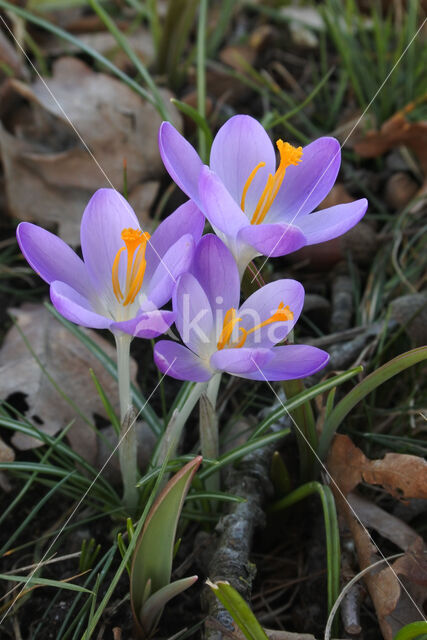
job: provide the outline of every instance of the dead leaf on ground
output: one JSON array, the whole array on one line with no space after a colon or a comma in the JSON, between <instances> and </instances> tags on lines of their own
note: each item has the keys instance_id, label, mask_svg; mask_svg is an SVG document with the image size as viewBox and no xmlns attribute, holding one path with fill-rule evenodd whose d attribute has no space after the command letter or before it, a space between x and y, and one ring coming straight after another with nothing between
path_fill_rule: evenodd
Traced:
<instances>
[{"instance_id":1,"label":"dead leaf on ground","mask_svg":"<svg viewBox=\"0 0 427 640\"><path fill-rule=\"evenodd\" d=\"M15 458L15 455L13 449L7 445L1 437L0 438L0 462L13 462Z\"/></svg>"},{"instance_id":2,"label":"dead leaf on ground","mask_svg":"<svg viewBox=\"0 0 427 640\"><path fill-rule=\"evenodd\" d=\"M0 149L4 170L8 210L17 218L34 221L44 226L58 224L61 237L72 245L79 244L79 228L83 210L93 192L99 187L111 186L64 116L65 112L113 185L120 190L123 183L123 160L127 161L127 176L129 192L140 184L163 175L163 167L157 147L157 130L162 120L154 107L141 99L136 93L121 82L103 73L96 73L78 59L62 58L53 65L53 77L46 81L57 101L53 100L40 79L30 86L13 78L4 83L1 94L0 121ZM169 92L162 92L167 103L170 96Z\"/></svg>"},{"instance_id":3,"label":"dead leaf on ground","mask_svg":"<svg viewBox=\"0 0 427 640\"><path fill-rule=\"evenodd\" d=\"M90 376L89 369L92 368L115 410L119 413L117 384L94 355L41 305L27 304L18 309L10 309L12 313L34 352L55 382L77 406L81 413L92 421L95 413L106 417L103 405ZM27 417L37 425L40 431L53 436L74 420L67 436L73 449L94 465L97 458L97 435L77 412L54 388L27 347L17 327L13 326L7 334L0 352L0 397L5 398L15 393L23 393L28 406ZM12 439L12 444L21 451L39 446L41 442L17 432ZM115 358L115 349L96 332L83 329L110 358ZM136 363L132 361L132 380L136 374Z\"/></svg>"},{"instance_id":4,"label":"dead leaf on ground","mask_svg":"<svg viewBox=\"0 0 427 640\"><path fill-rule=\"evenodd\" d=\"M389 513L371 501L363 497L356 493L351 492L347 497L349 503L361 521L367 528L375 530L383 537L391 541L400 548L405 551L413 545L419 536L417 532L399 518Z\"/></svg>"},{"instance_id":5,"label":"dead leaf on ground","mask_svg":"<svg viewBox=\"0 0 427 640\"><path fill-rule=\"evenodd\" d=\"M91 32L78 34L78 40L98 52L107 57L117 66L121 69L128 71L134 68L132 63L129 58L118 45L116 40L112 34L108 31L99 31ZM155 53L152 35L149 29L142 27L132 33L127 35L128 42L132 49L147 67L151 65ZM56 57L60 56L77 55L80 51L78 45L61 39L55 36L49 35L49 37L43 39L41 46L44 54L48 56L52 56Z\"/></svg>"},{"instance_id":6,"label":"dead leaf on ground","mask_svg":"<svg viewBox=\"0 0 427 640\"><path fill-rule=\"evenodd\" d=\"M427 578L426 550L422 539L417 536L404 555L386 568L377 567L363 576L375 608L380 627L385 640L391 640L402 627L420 619L422 616ZM339 512L344 517L352 535L356 548L359 564L361 570L369 567L381 558L367 531L355 517L349 505L337 491L333 489Z\"/></svg>"},{"instance_id":7,"label":"dead leaf on ground","mask_svg":"<svg viewBox=\"0 0 427 640\"><path fill-rule=\"evenodd\" d=\"M427 176L427 121L409 122L404 114L411 110L412 104L405 109L397 113L384 123L379 131L369 131L363 139L357 142L354 146L354 150L361 156L367 158L375 158L398 146L406 146L414 153L418 160L423 174Z\"/></svg>"},{"instance_id":8,"label":"dead leaf on ground","mask_svg":"<svg viewBox=\"0 0 427 640\"><path fill-rule=\"evenodd\" d=\"M387 453L383 459L369 460L360 449L356 447L348 436L336 434L328 458L327 466L330 473L342 491L346 495L351 491L361 482L376 485L380 485L396 499L427 498L427 462L419 457L407 454Z\"/></svg>"}]
</instances>

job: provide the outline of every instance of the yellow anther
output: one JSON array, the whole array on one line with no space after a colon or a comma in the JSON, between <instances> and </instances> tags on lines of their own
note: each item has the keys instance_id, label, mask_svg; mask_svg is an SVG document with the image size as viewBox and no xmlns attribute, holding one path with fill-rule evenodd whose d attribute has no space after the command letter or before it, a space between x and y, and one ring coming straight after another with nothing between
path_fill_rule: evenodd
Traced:
<instances>
[{"instance_id":1,"label":"yellow anther","mask_svg":"<svg viewBox=\"0 0 427 640\"><path fill-rule=\"evenodd\" d=\"M223 328L217 343L217 349L221 350L228 345L235 325L242 319L237 317L237 312L235 308L230 308L227 312L225 316L223 324Z\"/></svg>"},{"instance_id":2,"label":"yellow anther","mask_svg":"<svg viewBox=\"0 0 427 640\"><path fill-rule=\"evenodd\" d=\"M245 343L248 335L252 334L257 330L276 322L286 322L293 319L294 315L287 304L286 308L283 302L280 302L277 311L265 321L248 330L242 327L239 327L239 331L242 335L238 341L234 343L230 343L231 336L234 328L241 320L241 318L237 317L237 312L233 307L228 310L224 319L223 328L217 344L217 349L220 350L227 346L234 348L241 348Z\"/></svg>"},{"instance_id":3,"label":"yellow anther","mask_svg":"<svg viewBox=\"0 0 427 640\"><path fill-rule=\"evenodd\" d=\"M258 224L262 223L277 195L284 179L287 168L292 165L296 165L300 162L302 154L302 147L296 148L280 139L276 142L280 155L280 161L279 166L274 176L269 174L266 184L251 219L251 224ZM252 172L248 179L252 181L251 177L253 172Z\"/></svg>"},{"instance_id":4,"label":"yellow anther","mask_svg":"<svg viewBox=\"0 0 427 640\"><path fill-rule=\"evenodd\" d=\"M242 193L241 202L241 208L244 212L245 208L245 201L247 193L252 182L256 174L260 168L265 166L265 162L260 162L252 171L249 176L246 182Z\"/></svg>"},{"instance_id":5,"label":"yellow anther","mask_svg":"<svg viewBox=\"0 0 427 640\"><path fill-rule=\"evenodd\" d=\"M141 288L146 268L145 252L147 243L150 237L149 234L138 229L127 228L122 230L121 235L122 239L125 243L125 247L121 247L117 253L114 260L112 270L112 279L113 291L117 300L125 306L133 302ZM126 281L123 295L119 279L119 266L121 254L126 250L127 252Z\"/></svg>"}]
</instances>

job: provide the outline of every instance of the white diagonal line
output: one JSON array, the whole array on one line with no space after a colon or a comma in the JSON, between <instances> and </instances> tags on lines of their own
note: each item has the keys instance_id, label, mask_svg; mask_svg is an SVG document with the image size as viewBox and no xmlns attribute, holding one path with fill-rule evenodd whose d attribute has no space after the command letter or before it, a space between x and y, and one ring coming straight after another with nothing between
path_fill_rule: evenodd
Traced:
<instances>
[{"instance_id":1,"label":"white diagonal line","mask_svg":"<svg viewBox=\"0 0 427 640\"><path fill-rule=\"evenodd\" d=\"M367 529L364 525L352 506L318 455L305 435L299 427L266 377L253 358L251 357L252 361L285 411L299 433L303 438L310 450L337 491L347 504L353 515L364 531L372 544L377 550L382 559L390 569L396 578L401 588L406 594L423 620L427 622L427 619L422 611L418 606L393 568L390 563L375 543L372 537Z\"/></svg>"},{"instance_id":2,"label":"white diagonal line","mask_svg":"<svg viewBox=\"0 0 427 640\"><path fill-rule=\"evenodd\" d=\"M330 167L336 158L341 152L342 149L361 121L394 71L400 63L409 48L424 26L427 20L427 18L425 18L421 25L408 44L378 89L375 94L358 119L341 145L338 151L334 155L325 169L300 206L290 222L287 222L288 225L257 271L250 283L253 283L278 245L285 236L290 225L292 225L304 205L315 190Z\"/></svg>"},{"instance_id":3,"label":"white diagonal line","mask_svg":"<svg viewBox=\"0 0 427 640\"><path fill-rule=\"evenodd\" d=\"M95 484L98 478L102 473L114 455L129 431L134 425L138 417L147 405L167 374L170 369L173 365L176 359L175 357L174 359L160 379L132 422L120 438L107 459L89 486L84 493L71 513L68 517L42 557L28 577L24 584L5 612L3 616L0 620L0 625L1 625L16 603L20 596L27 586L33 576L43 564L49 552L57 541L66 527L77 511Z\"/></svg>"},{"instance_id":4,"label":"white diagonal line","mask_svg":"<svg viewBox=\"0 0 427 640\"><path fill-rule=\"evenodd\" d=\"M0 15L3 24L12 38L39 79L67 122L73 130L77 137L112 189L117 190L93 153L72 121L44 79L39 72L21 44L15 36L13 32L7 24L4 18ZM172 279L175 284L176 280L167 265L154 247L149 238L148 243Z\"/></svg>"}]
</instances>

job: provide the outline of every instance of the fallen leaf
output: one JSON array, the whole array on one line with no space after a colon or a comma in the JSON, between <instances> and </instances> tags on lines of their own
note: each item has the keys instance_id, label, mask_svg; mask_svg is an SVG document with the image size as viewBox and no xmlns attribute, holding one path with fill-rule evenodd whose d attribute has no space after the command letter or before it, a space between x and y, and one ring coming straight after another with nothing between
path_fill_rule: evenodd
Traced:
<instances>
[{"instance_id":1,"label":"fallen leaf","mask_svg":"<svg viewBox=\"0 0 427 640\"><path fill-rule=\"evenodd\" d=\"M111 60L122 69L126 69L133 68L128 56L120 49L114 36L108 30L95 32L79 33L78 40ZM140 58L146 66L150 66L154 57L154 46L150 29L141 27L131 34L126 35L128 42L132 49ZM51 36L43 41L42 49L45 55L54 56L75 55L79 53L79 49L78 45L58 38L55 36Z\"/></svg>"},{"instance_id":2,"label":"fallen leaf","mask_svg":"<svg viewBox=\"0 0 427 640\"><path fill-rule=\"evenodd\" d=\"M126 159L128 190L162 175L163 169L157 146L157 132L161 119L154 107L121 82L105 74L92 71L87 65L75 58L62 58L53 65L53 77L46 81L55 101L39 78L31 86L15 79L8 80L2 87L0 107L0 150L4 169L6 194L9 212L17 218L34 221L44 226L59 225L59 235L73 246L79 244L79 229L82 212L90 197L97 188L110 185L107 178L120 190L123 183L123 161ZM65 112L90 150L91 156L65 117ZM171 95L167 92L162 92L166 102ZM102 166L102 171L94 160Z\"/></svg>"},{"instance_id":3,"label":"fallen leaf","mask_svg":"<svg viewBox=\"0 0 427 640\"><path fill-rule=\"evenodd\" d=\"M347 497L348 502L366 528L374 529L383 537L389 540L404 551L408 550L415 542L419 536L417 532L399 518L389 513L371 501L363 497L356 493L351 492Z\"/></svg>"},{"instance_id":4,"label":"fallen leaf","mask_svg":"<svg viewBox=\"0 0 427 640\"><path fill-rule=\"evenodd\" d=\"M384 568L377 567L363 576L376 611L378 621L385 640L391 640L400 629L404 626L418 620L422 617L427 572L426 551L423 541L418 536L403 556ZM336 490L334 490L335 497L339 512L344 517L352 535L354 541L361 570L365 569L381 559L365 527L361 525L355 517L348 504Z\"/></svg>"},{"instance_id":5,"label":"fallen leaf","mask_svg":"<svg viewBox=\"0 0 427 640\"><path fill-rule=\"evenodd\" d=\"M0 436L0 462L10 462L14 461L15 457L15 455L13 449L6 444Z\"/></svg>"},{"instance_id":6,"label":"fallen leaf","mask_svg":"<svg viewBox=\"0 0 427 640\"><path fill-rule=\"evenodd\" d=\"M427 462L421 458L413 455L394 453L387 453L383 459L369 460L359 448L355 445L347 435L336 434L330 452L327 463L328 469L337 484L345 496L361 482L376 485L380 485L396 499L427 498Z\"/></svg>"},{"instance_id":7,"label":"fallen leaf","mask_svg":"<svg viewBox=\"0 0 427 640\"><path fill-rule=\"evenodd\" d=\"M102 403L90 376L89 369L92 368L116 412L119 413L117 384L94 355L41 305L27 304L18 309L11 309L12 314L35 354L58 386L76 406L71 406L55 389L27 347L17 327L13 326L6 335L0 354L0 397L4 399L15 393L23 393L28 406L27 417L44 433L53 436L74 421L66 436L73 449L94 465L97 458L97 436L78 411L92 421L95 414L106 417ZM40 441L17 432L12 438L12 444L21 451L42 445ZM111 358L115 359L115 349L96 332L82 329ZM136 374L136 363L132 361L132 380Z\"/></svg>"},{"instance_id":8,"label":"fallen leaf","mask_svg":"<svg viewBox=\"0 0 427 640\"><path fill-rule=\"evenodd\" d=\"M419 162L421 168L425 176L427 176L427 121L411 122L407 120L406 114L412 109L413 105L408 105L407 107L393 116L383 124L379 131L369 131L362 140L358 141L354 146L354 150L362 157L371 158L377 157L398 146L405 146L412 150Z\"/></svg>"}]
</instances>

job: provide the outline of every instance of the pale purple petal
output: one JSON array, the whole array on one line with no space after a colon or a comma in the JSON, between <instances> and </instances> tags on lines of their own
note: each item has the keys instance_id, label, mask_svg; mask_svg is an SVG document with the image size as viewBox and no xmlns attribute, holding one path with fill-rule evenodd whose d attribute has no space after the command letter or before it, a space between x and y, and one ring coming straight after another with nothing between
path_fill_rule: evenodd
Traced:
<instances>
[{"instance_id":1,"label":"pale purple petal","mask_svg":"<svg viewBox=\"0 0 427 640\"><path fill-rule=\"evenodd\" d=\"M110 328L112 320L96 312L89 300L76 291L71 287L63 282L55 281L51 284L50 291L50 295L52 303L60 314L70 321L85 327L100 329Z\"/></svg>"},{"instance_id":2,"label":"pale purple petal","mask_svg":"<svg viewBox=\"0 0 427 640\"><path fill-rule=\"evenodd\" d=\"M267 224L263 223L258 225L249 225L239 231L238 236L238 240L247 244L253 247L261 254L270 257L276 257L285 255L293 252L299 249L307 243L304 235L298 227L292 225L280 224Z\"/></svg>"},{"instance_id":3,"label":"pale purple petal","mask_svg":"<svg viewBox=\"0 0 427 640\"><path fill-rule=\"evenodd\" d=\"M303 307L304 297L304 288L299 282L291 279L282 279L268 284L259 289L248 298L238 311L238 316L242 319L238 326L248 331L269 319L277 310L280 303L289 307L294 317L288 321L273 322L247 335L244 347L252 347L256 346L270 348L284 339L293 328L298 319Z\"/></svg>"},{"instance_id":4,"label":"pale purple petal","mask_svg":"<svg viewBox=\"0 0 427 640\"><path fill-rule=\"evenodd\" d=\"M190 272L181 276L175 289L173 299L173 308L176 313L176 326L184 343L195 352L201 355L206 353L210 347L211 336L213 329L213 316L211 307L206 294L194 276Z\"/></svg>"},{"instance_id":5,"label":"pale purple petal","mask_svg":"<svg viewBox=\"0 0 427 640\"><path fill-rule=\"evenodd\" d=\"M314 210L326 196L334 185L340 166L341 160L340 145L336 139L329 137L322 137L304 147L301 162L297 165L288 167L281 187L268 215L268 220L272 222L291 221L297 217L307 214Z\"/></svg>"},{"instance_id":6,"label":"pale purple petal","mask_svg":"<svg viewBox=\"0 0 427 640\"><path fill-rule=\"evenodd\" d=\"M329 359L329 354L322 350L308 345L287 345L274 347L271 351L273 355L272 360L265 365L259 367L257 371L243 376L255 380L281 381L283 380L303 378L313 374L325 367Z\"/></svg>"},{"instance_id":7,"label":"pale purple petal","mask_svg":"<svg viewBox=\"0 0 427 640\"><path fill-rule=\"evenodd\" d=\"M175 242L183 235L190 234L193 236L195 243L199 241L202 235L205 222L205 217L195 204L190 200L178 208L164 220L160 224L154 232L147 244L145 257L147 264L145 274L145 280L149 280L157 267L161 259Z\"/></svg>"},{"instance_id":8,"label":"pale purple petal","mask_svg":"<svg viewBox=\"0 0 427 640\"><path fill-rule=\"evenodd\" d=\"M231 308L238 308L240 296L240 280L236 263L231 253L221 240L213 234L206 234L199 242L196 248L191 268L192 272L204 290L210 303L212 310L221 310L221 318Z\"/></svg>"},{"instance_id":9,"label":"pale purple petal","mask_svg":"<svg viewBox=\"0 0 427 640\"><path fill-rule=\"evenodd\" d=\"M90 295L91 289L86 268L83 262L72 249L57 236L32 223L24 222L19 224L16 233L19 246L25 258L37 274L49 284L56 280L64 282L84 296Z\"/></svg>"},{"instance_id":10,"label":"pale purple petal","mask_svg":"<svg viewBox=\"0 0 427 640\"><path fill-rule=\"evenodd\" d=\"M311 245L333 239L345 233L359 222L364 215L368 205L367 199L361 199L354 202L338 205L298 218L296 223L304 234L307 240L307 244Z\"/></svg>"},{"instance_id":11,"label":"pale purple petal","mask_svg":"<svg viewBox=\"0 0 427 640\"><path fill-rule=\"evenodd\" d=\"M160 128L158 138L160 154L165 167L172 179L181 189L189 197L200 206L198 186L199 175L203 165L202 161L195 150L179 132L168 122L163 122Z\"/></svg>"},{"instance_id":12,"label":"pale purple petal","mask_svg":"<svg viewBox=\"0 0 427 640\"><path fill-rule=\"evenodd\" d=\"M246 212L254 210L266 183L269 173L275 174L276 158L274 148L268 135L259 122L250 116L246 115L236 115L228 120L219 130L213 142L210 157L210 166L212 170L222 181L235 202L240 206L244 187L251 173L260 162L265 162L265 167L260 168L256 174L247 192L245 203Z\"/></svg>"},{"instance_id":13,"label":"pale purple petal","mask_svg":"<svg viewBox=\"0 0 427 640\"><path fill-rule=\"evenodd\" d=\"M116 322L112 323L110 327L111 331L122 331L136 337L150 339L157 337L167 331L173 323L175 319L175 313L167 310L156 310L140 313L136 317L126 321Z\"/></svg>"},{"instance_id":14,"label":"pale purple petal","mask_svg":"<svg viewBox=\"0 0 427 640\"><path fill-rule=\"evenodd\" d=\"M201 207L211 224L230 237L234 237L241 228L247 226L249 222L247 217L227 190L220 178L207 167L205 165L200 174L199 188L201 203Z\"/></svg>"},{"instance_id":15,"label":"pale purple petal","mask_svg":"<svg viewBox=\"0 0 427 640\"><path fill-rule=\"evenodd\" d=\"M259 368L266 366L273 356L272 350L260 348L227 348L217 351L211 356L210 361L211 367L219 371L225 371L231 374L244 377L248 374L258 371Z\"/></svg>"},{"instance_id":16,"label":"pale purple petal","mask_svg":"<svg viewBox=\"0 0 427 640\"><path fill-rule=\"evenodd\" d=\"M174 244L169 249L163 256L161 261L151 278L147 281L144 277L143 286L144 294L158 307L162 306L171 298L173 290L177 282L180 275L188 271L193 257L195 246L194 240L192 235L188 234L183 236Z\"/></svg>"},{"instance_id":17,"label":"pale purple petal","mask_svg":"<svg viewBox=\"0 0 427 640\"><path fill-rule=\"evenodd\" d=\"M185 346L166 340L161 340L154 346L154 361L161 372L179 380L186 380L198 382L206 382L212 377L213 373L204 363L199 356L198 356Z\"/></svg>"},{"instance_id":18,"label":"pale purple petal","mask_svg":"<svg viewBox=\"0 0 427 640\"><path fill-rule=\"evenodd\" d=\"M122 230L126 228L140 229L140 225L136 216L128 202L116 191L112 189L99 189L91 198L84 212L81 225L81 245L84 260L93 284L98 294L105 299L110 306L117 304L112 287L112 268L116 255L120 248L125 246L121 236ZM119 277L123 283L126 266L126 260L123 255L120 262Z\"/></svg>"}]
</instances>

